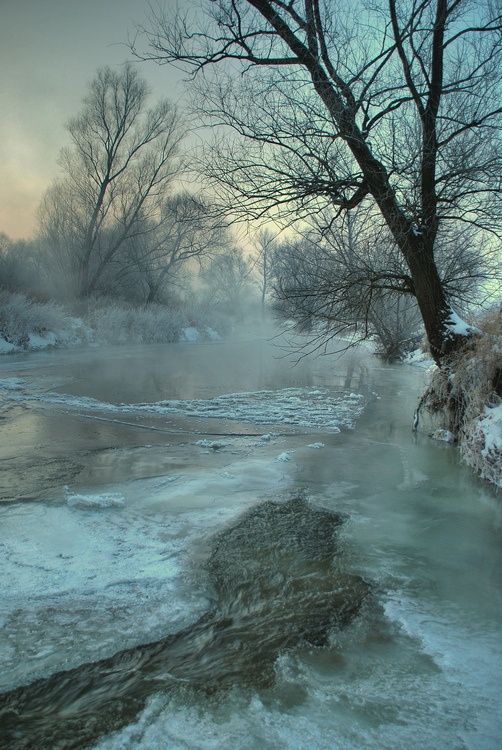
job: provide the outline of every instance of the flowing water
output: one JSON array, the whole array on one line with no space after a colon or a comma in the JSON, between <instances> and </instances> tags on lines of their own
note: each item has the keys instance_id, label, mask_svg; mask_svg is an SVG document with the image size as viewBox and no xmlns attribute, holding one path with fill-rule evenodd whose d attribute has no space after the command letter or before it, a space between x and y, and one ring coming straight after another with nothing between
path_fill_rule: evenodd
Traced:
<instances>
[{"instance_id":1,"label":"flowing water","mask_svg":"<svg viewBox=\"0 0 502 750\"><path fill-rule=\"evenodd\" d=\"M0 600L0 748L131 748L341 749L389 748L494 750L502 745L502 567L500 498L460 463L455 448L411 431L412 415L426 375L406 366L383 367L364 352L302 360L296 366L269 342L265 340L15 355L0 360L1 415Z\"/></svg>"}]
</instances>

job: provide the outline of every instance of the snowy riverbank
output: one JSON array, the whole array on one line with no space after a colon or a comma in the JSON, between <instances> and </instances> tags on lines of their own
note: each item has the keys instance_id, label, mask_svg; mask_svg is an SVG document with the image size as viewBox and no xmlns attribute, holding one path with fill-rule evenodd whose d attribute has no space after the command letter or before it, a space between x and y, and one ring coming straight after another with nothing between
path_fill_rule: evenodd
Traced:
<instances>
[{"instance_id":1,"label":"snowy riverbank","mask_svg":"<svg viewBox=\"0 0 502 750\"><path fill-rule=\"evenodd\" d=\"M102 346L119 344L156 343L170 343L182 341L219 340L228 327L228 323L215 313L193 305L173 309L160 305L153 304L141 307L96 299L87 302L81 316L77 317L61 305L52 302L42 303L31 300L24 295L0 292L0 354L40 350L51 348L67 348L87 346Z\"/></svg>"}]
</instances>

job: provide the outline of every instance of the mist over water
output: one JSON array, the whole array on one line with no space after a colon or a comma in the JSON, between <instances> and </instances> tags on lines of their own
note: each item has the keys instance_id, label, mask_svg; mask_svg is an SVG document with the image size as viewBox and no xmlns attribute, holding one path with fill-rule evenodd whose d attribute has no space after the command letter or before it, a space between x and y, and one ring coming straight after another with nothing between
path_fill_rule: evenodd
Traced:
<instances>
[{"instance_id":1,"label":"mist over water","mask_svg":"<svg viewBox=\"0 0 502 750\"><path fill-rule=\"evenodd\" d=\"M211 690L199 688L189 658L171 683L149 693L144 707L113 734L94 740L94 748L344 748L439 748L494 750L500 746L502 723L500 704L502 580L499 498L460 464L455 449L411 432L412 415L425 375L405 366L383 367L363 351L336 358L304 359L295 367L265 340L204 344L15 356L0 363L3 392L2 451L4 504L0 508L2 570L0 658L2 691L186 631L213 609L218 594L206 568L219 533L237 527L241 516L263 501L286 502L301 492L310 508L341 515L334 558L345 574L368 582L371 591L360 611L342 628L333 624L323 645L305 641L277 648L270 680L223 682L215 665ZM234 557L227 564L235 572L233 589L245 590ZM276 580L277 613L286 581Z\"/></svg>"}]
</instances>

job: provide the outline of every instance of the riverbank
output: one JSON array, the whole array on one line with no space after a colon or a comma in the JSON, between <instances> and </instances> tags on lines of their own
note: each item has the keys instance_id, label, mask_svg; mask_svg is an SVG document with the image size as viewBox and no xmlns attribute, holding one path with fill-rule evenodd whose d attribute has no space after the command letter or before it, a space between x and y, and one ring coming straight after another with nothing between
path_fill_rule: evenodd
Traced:
<instances>
[{"instance_id":1,"label":"riverbank","mask_svg":"<svg viewBox=\"0 0 502 750\"><path fill-rule=\"evenodd\" d=\"M229 323L220 315L204 306L188 305L172 308L161 305L136 306L111 300L91 299L80 305L79 316L73 310L52 302L42 303L29 299L26 295L0 292L0 354L56 348L62 349L86 346L106 346L120 344L138 344L171 343L181 341L218 340L229 330Z\"/></svg>"}]
</instances>

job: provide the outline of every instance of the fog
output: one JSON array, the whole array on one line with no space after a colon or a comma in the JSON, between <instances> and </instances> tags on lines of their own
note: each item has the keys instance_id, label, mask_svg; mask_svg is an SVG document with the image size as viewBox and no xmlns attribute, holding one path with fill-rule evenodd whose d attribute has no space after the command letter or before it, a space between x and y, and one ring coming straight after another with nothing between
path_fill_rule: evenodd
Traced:
<instances>
[{"instance_id":1,"label":"fog","mask_svg":"<svg viewBox=\"0 0 502 750\"><path fill-rule=\"evenodd\" d=\"M131 57L127 44L128 36L134 31L134 23L142 23L146 8L143 0L108 0L106 4L95 0L88 0L83 4L77 0L25 0L21 3L11 0L3 0L0 57L9 71L0 92L0 103L5 114L0 125L0 154L4 166L0 180L0 229L14 239L28 239L38 232L37 209L43 194L53 179L60 175L58 156L61 148L69 144L64 124L78 111L87 86L97 67L107 64L118 67ZM175 72L153 65L143 72L157 96L166 95L178 100L181 91L177 86L180 76ZM17 44L22 37L23 45Z\"/></svg>"},{"instance_id":2,"label":"fog","mask_svg":"<svg viewBox=\"0 0 502 750\"><path fill-rule=\"evenodd\" d=\"M17 734L2 734L0 747L54 747L56 733L65 748L89 745L96 748L235 747L393 748L402 743L411 748L497 748L502 726L499 695L502 662L500 644L500 515L496 495L460 464L454 448L410 431L413 411L427 375L406 365L384 366L365 349L332 356L295 360L269 339L241 335L231 340L14 354L2 360L3 421L1 526L3 531L0 659L3 705L18 705ZM264 501L284 507L299 495L314 515L303 517L305 546L296 548L279 522L271 520L253 542L252 581L269 571L262 585L271 592L273 630L257 645L258 615L243 594L233 597L233 626L217 626L207 619L218 601L213 559L222 534L238 528L244 513L261 513ZM340 516L332 554L325 550L322 565L335 564L336 575L361 577L370 591L359 610L342 626L324 594L325 608L319 611L314 571L318 553L307 541L317 509ZM108 702L118 687L106 659L122 659L123 676L142 653L155 675L134 687L133 670L121 712ZM279 574L286 549L298 579L295 597L309 579L308 594L290 608L287 579ZM240 562L232 545L224 568L228 577L246 575L248 552ZM248 648L256 665L273 654L264 672L246 672ZM163 659L156 667L140 644L152 644ZM90 669L99 691L91 697L84 685ZM323 623L324 637L311 634L314 622ZM90 699L91 715L83 698L71 699L73 689ZM9 713L3 717L5 732L13 730ZM265 543L268 537L278 540L275 553ZM71 692L62 687L71 668ZM84 719L91 736L76 729ZM68 703L59 709L55 691ZM285 633L301 633L293 643ZM25 684L24 692L4 692Z\"/></svg>"}]
</instances>

